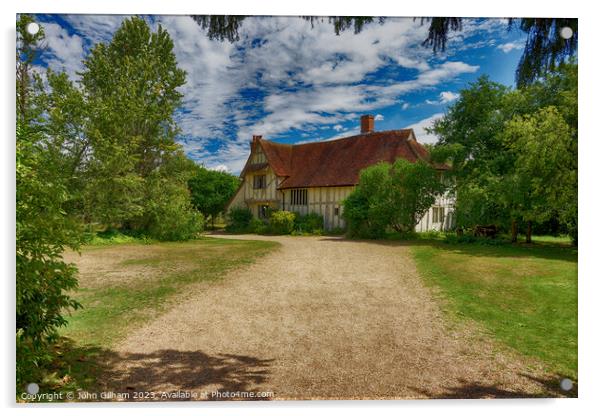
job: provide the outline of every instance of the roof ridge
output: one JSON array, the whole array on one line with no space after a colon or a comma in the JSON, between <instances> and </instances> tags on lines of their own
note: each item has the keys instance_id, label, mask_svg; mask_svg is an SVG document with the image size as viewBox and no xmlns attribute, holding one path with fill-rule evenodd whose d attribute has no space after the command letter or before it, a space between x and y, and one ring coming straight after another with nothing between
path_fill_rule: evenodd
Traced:
<instances>
[{"instance_id":1,"label":"roof ridge","mask_svg":"<svg viewBox=\"0 0 602 416\"><path fill-rule=\"evenodd\" d=\"M269 139L261 138L260 141L264 142L268 142L272 145L275 145L294 148L295 147L317 144L318 143L330 143L350 139L377 134L395 133L399 133L409 131L413 131L413 128L405 128L403 129L395 129L379 131L375 131L366 133L362 133L350 136L343 137L335 139L316 140L316 141L297 144L288 144L275 142Z\"/></svg>"}]
</instances>

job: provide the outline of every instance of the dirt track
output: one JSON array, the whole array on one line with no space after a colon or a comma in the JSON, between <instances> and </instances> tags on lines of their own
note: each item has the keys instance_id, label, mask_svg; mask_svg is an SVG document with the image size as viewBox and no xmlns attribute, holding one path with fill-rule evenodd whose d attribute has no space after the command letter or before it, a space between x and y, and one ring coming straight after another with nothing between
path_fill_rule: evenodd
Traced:
<instances>
[{"instance_id":1,"label":"dirt track","mask_svg":"<svg viewBox=\"0 0 602 416\"><path fill-rule=\"evenodd\" d=\"M541 370L490 341L474 328L449 323L431 290L425 288L416 270L407 247L395 244L350 241L329 237L270 237L245 236L236 238L263 238L280 242L282 246L250 267L233 272L221 282L198 290L185 301L134 333L116 348L119 359L111 375L106 379L107 387L121 391L194 391L199 398L218 399L204 393L214 391L273 392L271 399L381 398L474 397L525 397L542 394L545 383L557 383L543 380Z\"/></svg>"}]
</instances>

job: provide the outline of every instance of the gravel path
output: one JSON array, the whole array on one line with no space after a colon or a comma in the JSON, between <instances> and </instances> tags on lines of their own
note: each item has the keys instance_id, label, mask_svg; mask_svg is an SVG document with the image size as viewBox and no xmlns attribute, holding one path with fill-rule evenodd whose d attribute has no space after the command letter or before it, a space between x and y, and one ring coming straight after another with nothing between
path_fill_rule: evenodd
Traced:
<instances>
[{"instance_id":1,"label":"gravel path","mask_svg":"<svg viewBox=\"0 0 602 416\"><path fill-rule=\"evenodd\" d=\"M192 291L186 299L148 325L141 328L118 346L112 372L106 379L107 386L118 391L170 392L172 398L188 399L187 392L192 392L192 399L230 399L232 395L273 395L268 399L379 399L445 397L524 397L542 394L556 395L544 385L553 382L544 379L541 369L490 341L474 328L452 324L443 315L433 292L425 287L417 273L408 248L399 244L353 241L330 237L276 237L236 236L240 238L276 240L282 247L247 268L234 271L221 282ZM145 399L171 398L167 395Z\"/></svg>"}]
</instances>

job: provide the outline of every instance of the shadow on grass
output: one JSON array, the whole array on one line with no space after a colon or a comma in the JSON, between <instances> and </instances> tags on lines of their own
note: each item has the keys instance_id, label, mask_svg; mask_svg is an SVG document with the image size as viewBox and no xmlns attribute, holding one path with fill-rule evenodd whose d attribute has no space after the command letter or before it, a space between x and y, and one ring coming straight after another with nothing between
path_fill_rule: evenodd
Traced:
<instances>
[{"instance_id":1,"label":"shadow on grass","mask_svg":"<svg viewBox=\"0 0 602 416\"><path fill-rule=\"evenodd\" d=\"M59 358L50 370L55 376L42 383L40 392L69 392L82 391L90 393L76 401L109 401L118 399L118 394L126 394L126 401L181 400L267 400L271 398L236 397L232 398L212 395L213 391L246 393L262 391L261 386L266 380L269 374L269 366L273 360L241 355L227 354L209 355L199 351L181 351L173 349L160 350L149 353L126 354L91 346L79 347L69 338L63 338L60 343ZM101 397L100 392L110 392L116 394L112 397ZM197 397L187 397L181 392L196 392Z\"/></svg>"},{"instance_id":2,"label":"shadow on grass","mask_svg":"<svg viewBox=\"0 0 602 416\"><path fill-rule=\"evenodd\" d=\"M503 242L499 244L490 245L477 243L447 243L441 240L420 239L398 240L380 240L358 239L351 239L340 237L325 237L320 240L323 241L341 243L356 243L360 242L370 244L389 246L427 246L449 252L479 257L506 257L510 258L523 257L530 257L554 260L562 260L566 261L577 262L577 248L575 247L558 244L548 243L531 243L533 244L519 243L516 244Z\"/></svg>"},{"instance_id":3,"label":"shadow on grass","mask_svg":"<svg viewBox=\"0 0 602 416\"><path fill-rule=\"evenodd\" d=\"M537 378L527 374L519 374L522 376L528 378L537 383L541 386L543 392L535 394L533 393L506 389L494 384L486 384L475 382L469 382L465 380L460 380L461 386L450 388L445 392L437 395L432 395L429 391L420 389L413 389L418 393L426 395L433 399L482 399L499 398L503 399L538 398L576 398L578 395L578 387L575 383L570 391L566 391L560 388L560 383L561 377L555 378Z\"/></svg>"}]
</instances>

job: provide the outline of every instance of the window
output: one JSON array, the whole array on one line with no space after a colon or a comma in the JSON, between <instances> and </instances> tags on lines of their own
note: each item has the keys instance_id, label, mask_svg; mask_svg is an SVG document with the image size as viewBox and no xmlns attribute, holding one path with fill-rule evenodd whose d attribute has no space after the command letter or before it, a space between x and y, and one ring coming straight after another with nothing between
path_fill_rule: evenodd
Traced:
<instances>
[{"instance_id":1,"label":"window","mask_svg":"<svg viewBox=\"0 0 602 416\"><path fill-rule=\"evenodd\" d=\"M269 218L268 217L268 213L270 208L269 205L258 205L258 218L263 219Z\"/></svg>"},{"instance_id":2,"label":"window","mask_svg":"<svg viewBox=\"0 0 602 416\"><path fill-rule=\"evenodd\" d=\"M334 214L335 216L339 216L339 207L335 207L334 210Z\"/></svg>"},{"instance_id":3,"label":"window","mask_svg":"<svg viewBox=\"0 0 602 416\"><path fill-rule=\"evenodd\" d=\"M308 204L307 199L307 189L292 189L291 191L291 195L290 204L293 205L306 205Z\"/></svg>"},{"instance_id":4,"label":"window","mask_svg":"<svg viewBox=\"0 0 602 416\"><path fill-rule=\"evenodd\" d=\"M444 222L445 216L445 208L443 207L433 207L433 223L439 223Z\"/></svg>"},{"instance_id":5,"label":"window","mask_svg":"<svg viewBox=\"0 0 602 416\"><path fill-rule=\"evenodd\" d=\"M253 185L254 189L265 189L266 187L266 175L255 175L253 179L254 179Z\"/></svg>"}]
</instances>

